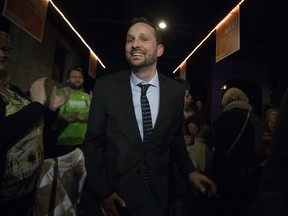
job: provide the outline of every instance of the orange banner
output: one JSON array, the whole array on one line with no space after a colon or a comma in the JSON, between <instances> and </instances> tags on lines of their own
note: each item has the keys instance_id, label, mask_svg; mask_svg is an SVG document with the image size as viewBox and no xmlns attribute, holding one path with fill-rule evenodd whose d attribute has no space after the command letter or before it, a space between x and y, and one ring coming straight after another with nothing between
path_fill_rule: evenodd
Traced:
<instances>
[{"instance_id":1,"label":"orange banner","mask_svg":"<svg viewBox=\"0 0 288 216\"><path fill-rule=\"evenodd\" d=\"M41 42L42 40L44 30L47 11L48 5L49 0L6 0L2 14L8 19L17 25L25 31L36 39Z\"/></svg>"},{"instance_id":2,"label":"orange banner","mask_svg":"<svg viewBox=\"0 0 288 216\"><path fill-rule=\"evenodd\" d=\"M180 78L187 80L186 79L186 66L187 62L186 61L184 62L180 65Z\"/></svg>"},{"instance_id":3,"label":"orange banner","mask_svg":"<svg viewBox=\"0 0 288 216\"><path fill-rule=\"evenodd\" d=\"M217 27L216 32L216 62L217 62L223 59L229 55L240 49L240 25L239 21L240 11L239 6L238 6L229 15L219 27Z\"/></svg>"},{"instance_id":4,"label":"orange banner","mask_svg":"<svg viewBox=\"0 0 288 216\"><path fill-rule=\"evenodd\" d=\"M89 69L88 74L90 76L94 79L96 79L96 75L97 63L97 59L94 53L90 51L89 65Z\"/></svg>"}]
</instances>

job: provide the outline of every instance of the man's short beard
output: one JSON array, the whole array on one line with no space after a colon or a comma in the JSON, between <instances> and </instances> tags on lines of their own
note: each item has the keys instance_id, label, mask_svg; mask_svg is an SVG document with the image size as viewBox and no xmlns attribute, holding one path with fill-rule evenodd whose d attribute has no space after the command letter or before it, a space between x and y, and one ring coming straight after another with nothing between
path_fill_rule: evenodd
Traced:
<instances>
[{"instance_id":1,"label":"man's short beard","mask_svg":"<svg viewBox=\"0 0 288 216\"><path fill-rule=\"evenodd\" d=\"M82 90L83 89L83 85L78 86L73 83L69 83L70 88L74 89L75 90Z\"/></svg>"},{"instance_id":2,"label":"man's short beard","mask_svg":"<svg viewBox=\"0 0 288 216\"><path fill-rule=\"evenodd\" d=\"M134 64L133 60L132 60L129 58L127 58L127 60L130 66L134 68L140 68L150 65L154 64L157 59L156 57L155 60L153 56L147 56L149 57L145 59L138 64Z\"/></svg>"}]
</instances>

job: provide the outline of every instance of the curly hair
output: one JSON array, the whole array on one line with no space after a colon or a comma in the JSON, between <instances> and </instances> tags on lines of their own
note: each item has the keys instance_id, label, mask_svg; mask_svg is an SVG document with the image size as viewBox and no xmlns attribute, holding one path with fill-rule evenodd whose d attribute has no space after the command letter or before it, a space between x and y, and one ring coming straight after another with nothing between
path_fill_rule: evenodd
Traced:
<instances>
[{"instance_id":1,"label":"curly hair","mask_svg":"<svg viewBox=\"0 0 288 216\"><path fill-rule=\"evenodd\" d=\"M222 107L225 107L230 103L234 101L242 101L249 102L249 99L245 93L241 89L234 87L230 88L223 94L222 101L221 100Z\"/></svg>"}]
</instances>

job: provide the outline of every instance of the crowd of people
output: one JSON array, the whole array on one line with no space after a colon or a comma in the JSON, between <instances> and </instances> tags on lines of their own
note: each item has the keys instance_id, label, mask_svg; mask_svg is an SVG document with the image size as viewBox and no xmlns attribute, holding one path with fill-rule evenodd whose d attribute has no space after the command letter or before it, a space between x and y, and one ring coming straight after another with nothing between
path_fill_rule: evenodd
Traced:
<instances>
[{"instance_id":1,"label":"crowd of people","mask_svg":"<svg viewBox=\"0 0 288 216\"><path fill-rule=\"evenodd\" d=\"M10 35L0 30L0 135L1 139L0 190L0 213L4 215L37 216L40 187L39 183L46 171L42 168L49 163L49 172L54 172L49 190L41 189L41 193L49 193L50 200L46 203L47 215L55 210L49 204L57 201L57 191L64 189L71 202L69 209L64 203L60 214L76 215L143 216L201 216L245 216L257 210L255 197L261 193L259 185L264 185L262 177L266 164L273 164L270 160L270 147L273 142L274 126L277 121L278 108L265 109L265 118L261 118L255 114L246 92L239 88L233 87L224 92L221 100L222 112L212 122L209 118L204 101L199 98L195 101L188 81L179 79L174 80L163 75L158 71L157 62L164 52L161 34L156 26L144 18L133 19L126 35L125 56L131 68L98 78L95 83L95 89L89 94L84 91L84 71L78 67L74 67L67 71L67 87L57 89L55 85L50 96L45 88L45 78L39 78L31 84L28 94L23 92L16 86L10 84L7 67L12 45ZM70 171L69 178L59 173L71 164L81 181L76 188L79 196L72 198L73 183L78 182ZM54 183L65 178L62 189L52 191ZM69 159L73 152L77 155L77 159Z\"/></svg>"}]
</instances>

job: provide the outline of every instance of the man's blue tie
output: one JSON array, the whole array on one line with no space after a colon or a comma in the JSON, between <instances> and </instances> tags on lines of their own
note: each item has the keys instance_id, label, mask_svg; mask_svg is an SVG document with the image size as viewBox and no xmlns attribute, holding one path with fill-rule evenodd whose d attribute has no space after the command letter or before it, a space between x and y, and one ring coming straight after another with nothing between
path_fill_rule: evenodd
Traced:
<instances>
[{"instance_id":1,"label":"man's blue tie","mask_svg":"<svg viewBox=\"0 0 288 216\"><path fill-rule=\"evenodd\" d=\"M141 83L137 85L141 88L141 107L142 111L143 131L143 143L145 148L145 152L147 149L147 145L150 140L153 129L151 113L150 107L148 99L146 95L148 89L150 85L151 84L141 84ZM149 186L149 179L146 161L146 158L145 161L144 165L140 171L140 177L142 182L147 186Z\"/></svg>"}]
</instances>

